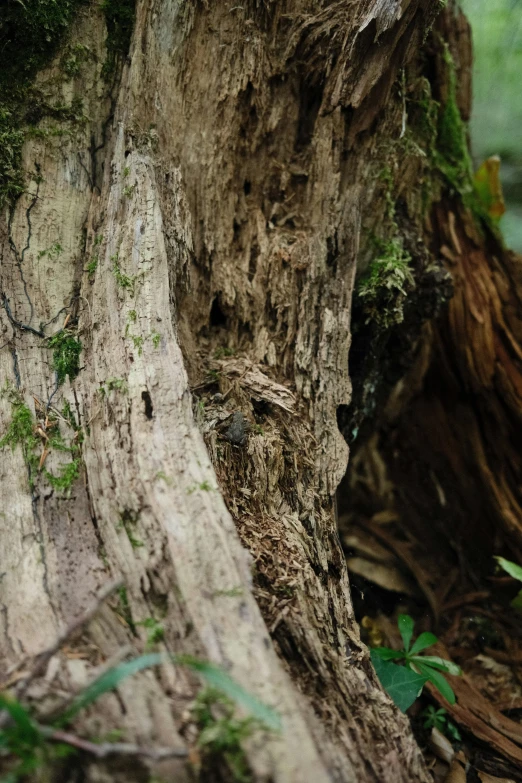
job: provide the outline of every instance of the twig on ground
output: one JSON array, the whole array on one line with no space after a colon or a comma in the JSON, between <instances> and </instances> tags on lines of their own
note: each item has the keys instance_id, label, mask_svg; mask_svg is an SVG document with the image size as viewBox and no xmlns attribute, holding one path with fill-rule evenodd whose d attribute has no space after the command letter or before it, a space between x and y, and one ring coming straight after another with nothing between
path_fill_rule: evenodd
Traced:
<instances>
[{"instance_id":1,"label":"twig on ground","mask_svg":"<svg viewBox=\"0 0 522 783\"><path fill-rule=\"evenodd\" d=\"M185 758L189 752L183 748L147 748L129 743L94 743L77 736L71 733L39 725L40 732L50 741L63 743L95 756L96 758L101 759L116 755L143 756L156 761L172 758Z\"/></svg>"}]
</instances>

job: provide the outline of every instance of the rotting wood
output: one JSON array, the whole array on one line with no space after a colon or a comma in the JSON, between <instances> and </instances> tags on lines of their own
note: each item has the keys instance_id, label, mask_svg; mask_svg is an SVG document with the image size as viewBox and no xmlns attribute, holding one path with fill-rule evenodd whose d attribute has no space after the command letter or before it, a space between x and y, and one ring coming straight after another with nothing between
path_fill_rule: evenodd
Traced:
<instances>
[{"instance_id":1,"label":"rotting wood","mask_svg":"<svg viewBox=\"0 0 522 783\"><path fill-rule=\"evenodd\" d=\"M324 2L227 5L143 0L138 3L133 44L112 104L100 77L104 36L101 18L94 12L81 17L75 34L98 53L83 73L89 123L76 138L28 142L24 151L25 168L40 172L2 227L2 283L15 321L2 312L10 343L1 353L2 372L25 398L58 401L48 350L30 323L47 322L65 307L76 317L83 346L81 373L59 390L83 425L82 470L68 497L50 489L41 477L31 492L21 450L4 451L0 478L9 507L2 518L2 667L14 666L21 655L36 656L87 607L108 574L124 578L126 606L105 607L89 626L83 670L62 652L53 687L74 688L88 670L131 642L139 652L147 643L141 621L161 613L167 648L211 659L282 714L284 734L250 741L246 750L256 781L428 781L428 775L408 725L379 687L352 613L345 562L336 532L333 495L346 467L348 450L337 426L337 407L349 402L348 354L351 301L362 221L387 211L378 172L387 161L389 136L403 123L403 101L393 87L405 61L415 61L438 6L432 2ZM118 727L149 745L170 746L183 730L183 716L198 687L194 680L170 665L156 677L143 673L80 722L83 732ZM219 378L201 413L204 422L219 407L264 421L243 448L223 441L213 427L202 436L192 409L191 387L200 391L223 346L263 374L220 390ZM85 770L86 781L146 780L147 770L138 764ZM401 147L398 154L414 181L424 165ZM167 773L180 782L188 777L178 761ZM94 177L84 168L95 139ZM12 411L4 399L0 415L6 428ZM64 251L54 258L44 251L59 241ZM44 464L57 468L59 455L51 453ZM14 248L25 248L22 268ZM96 271L86 270L96 254Z\"/></svg>"}]
</instances>

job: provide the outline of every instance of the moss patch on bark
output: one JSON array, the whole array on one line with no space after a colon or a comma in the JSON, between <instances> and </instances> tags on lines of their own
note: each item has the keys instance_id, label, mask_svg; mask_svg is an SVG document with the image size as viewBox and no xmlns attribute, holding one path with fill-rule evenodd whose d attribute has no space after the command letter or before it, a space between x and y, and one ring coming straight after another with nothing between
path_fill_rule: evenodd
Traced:
<instances>
[{"instance_id":1,"label":"moss patch on bark","mask_svg":"<svg viewBox=\"0 0 522 783\"><path fill-rule=\"evenodd\" d=\"M24 191L24 175L21 165L21 153L25 137L24 126L31 124L31 113L34 109L34 103L30 98L30 88L37 72L47 65L55 54L78 9L87 0L34 0L24 3L13 0L8 0L0 9L0 207L13 200Z\"/></svg>"},{"instance_id":2,"label":"moss patch on bark","mask_svg":"<svg viewBox=\"0 0 522 783\"><path fill-rule=\"evenodd\" d=\"M89 5L89 0L28 0L22 3L18 0L7 0L0 8L0 208L15 200L25 190L25 178L21 161L23 144L27 134L38 132L37 123L45 116L54 116L57 120L77 123L83 121L81 106L48 107L33 86L36 74L50 63L62 44L79 10ZM135 0L103 0L95 9L104 13L107 27L107 56L103 71L107 77L115 72L117 62L127 53L133 28ZM82 59L86 56L85 48L77 43L66 50L62 64L64 76L71 79L78 74Z\"/></svg>"}]
</instances>

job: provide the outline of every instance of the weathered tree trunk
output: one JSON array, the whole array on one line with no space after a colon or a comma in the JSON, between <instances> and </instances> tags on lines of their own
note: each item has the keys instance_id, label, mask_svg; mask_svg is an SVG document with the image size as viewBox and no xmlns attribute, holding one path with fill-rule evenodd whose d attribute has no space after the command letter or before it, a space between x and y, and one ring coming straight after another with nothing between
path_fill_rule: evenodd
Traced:
<instances>
[{"instance_id":1,"label":"weathered tree trunk","mask_svg":"<svg viewBox=\"0 0 522 783\"><path fill-rule=\"evenodd\" d=\"M81 637L54 657L45 677L27 690L42 713L56 703L56 693L81 687L97 667L145 647L150 617L165 628L158 648L212 660L282 715L282 735L253 735L245 747L254 780L279 781L425 781L429 779L406 719L394 708L377 683L352 613L345 562L336 531L334 494L347 466L348 449L337 425L337 410L351 401L348 368L351 304L355 275L378 252L410 259L412 278L392 300L367 297L361 323L377 308L369 327L377 344L402 317L404 291L415 281L413 339L449 296L448 277L433 252L425 215L450 189L435 156L438 116L451 98L452 71L440 31L425 40L440 5L432 0L332 2L190 2L138 0L130 53L107 80L106 20L96 4L81 6L61 50L37 79L36 88L56 110L35 121L22 150L28 188L7 210L2 226L2 378L7 379L0 413L4 438L1 468L1 673L3 682L21 683L29 660L46 648L89 607L100 588L115 576L125 581L118 600L103 607ZM100 701L77 726L86 737L123 728L126 739L148 746L192 746L194 739L186 711L199 686L182 668L165 666L158 675L140 674ZM146 762L91 763L87 757L66 762L59 779L74 780L79 763L88 781L148 781ZM158 765L153 773L167 780L193 779L185 761ZM57 105L71 107L65 132L56 130ZM204 779L227 779L226 766L202 773ZM70 52L82 53L78 67L64 67ZM30 411L30 427L14 427ZM79 367L73 359L81 339Z\"/></svg>"}]
</instances>

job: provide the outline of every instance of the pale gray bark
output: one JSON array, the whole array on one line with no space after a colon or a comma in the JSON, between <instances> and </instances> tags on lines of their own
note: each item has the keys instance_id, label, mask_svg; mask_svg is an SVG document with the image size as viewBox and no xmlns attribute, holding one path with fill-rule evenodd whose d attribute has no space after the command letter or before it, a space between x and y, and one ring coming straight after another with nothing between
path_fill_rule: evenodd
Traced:
<instances>
[{"instance_id":1,"label":"pale gray bark","mask_svg":"<svg viewBox=\"0 0 522 783\"><path fill-rule=\"evenodd\" d=\"M79 376L58 389L46 341L1 314L8 345L0 352L1 372L34 411L33 396L59 407L68 399L83 428L81 475L67 495L51 488L42 473L31 490L21 448L1 452L1 653L3 673L43 649L90 604L97 590L114 575L123 578L134 623L161 615L167 650L192 653L222 665L239 683L281 712L283 735L252 738L246 751L257 781L424 781L429 779L405 717L398 714L377 683L353 616L345 564L336 532L332 497L346 467L348 450L336 424L336 407L349 401L348 359L350 307L361 222L371 207L374 186L367 159L374 146L367 131L385 105L400 65L418 50L433 11L429 2L275 3L265 5L139 1L131 52L111 97L102 77L104 22L93 6L81 16L72 36L93 51L78 80L50 85L67 100L81 93L88 121L72 135L31 140L23 151L26 170L40 173L2 225L2 285L16 321L36 328L67 308L44 332L53 335L67 313L78 314L83 349ZM158 677L145 673L126 683L82 721L83 732L124 727L127 739L151 746L181 743L183 713L198 687L183 671L167 666ZM82 659L61 653L38 696L57 687L77 687L126 643L142 651L147 633L139 624L133 630L108 606L89 627L82 644L92 644ZM239 409L252 425L245 445L228 443L217 423ZM143 780L142 766L98 767L89 768L87 780ZM224 403L207 396L205 409L194 416L191 385L200 397L210 370L219 370ZM13 410L6 396L1 403L2 432L8 427ZM57 472L65 455L51 450L44 466ZM254 403L265 400L263 427L255 428ZM161 773L185 779L180 761ZM97 254L100 259L91 280L84 267ZM59 73L57 64L40 78L46 86ZM214 358L222 347L235 349L235 357ZM253 590L251 567L264 577ZM43 254L58 241L61 252Z\"/></svg>"}]
</instances>

